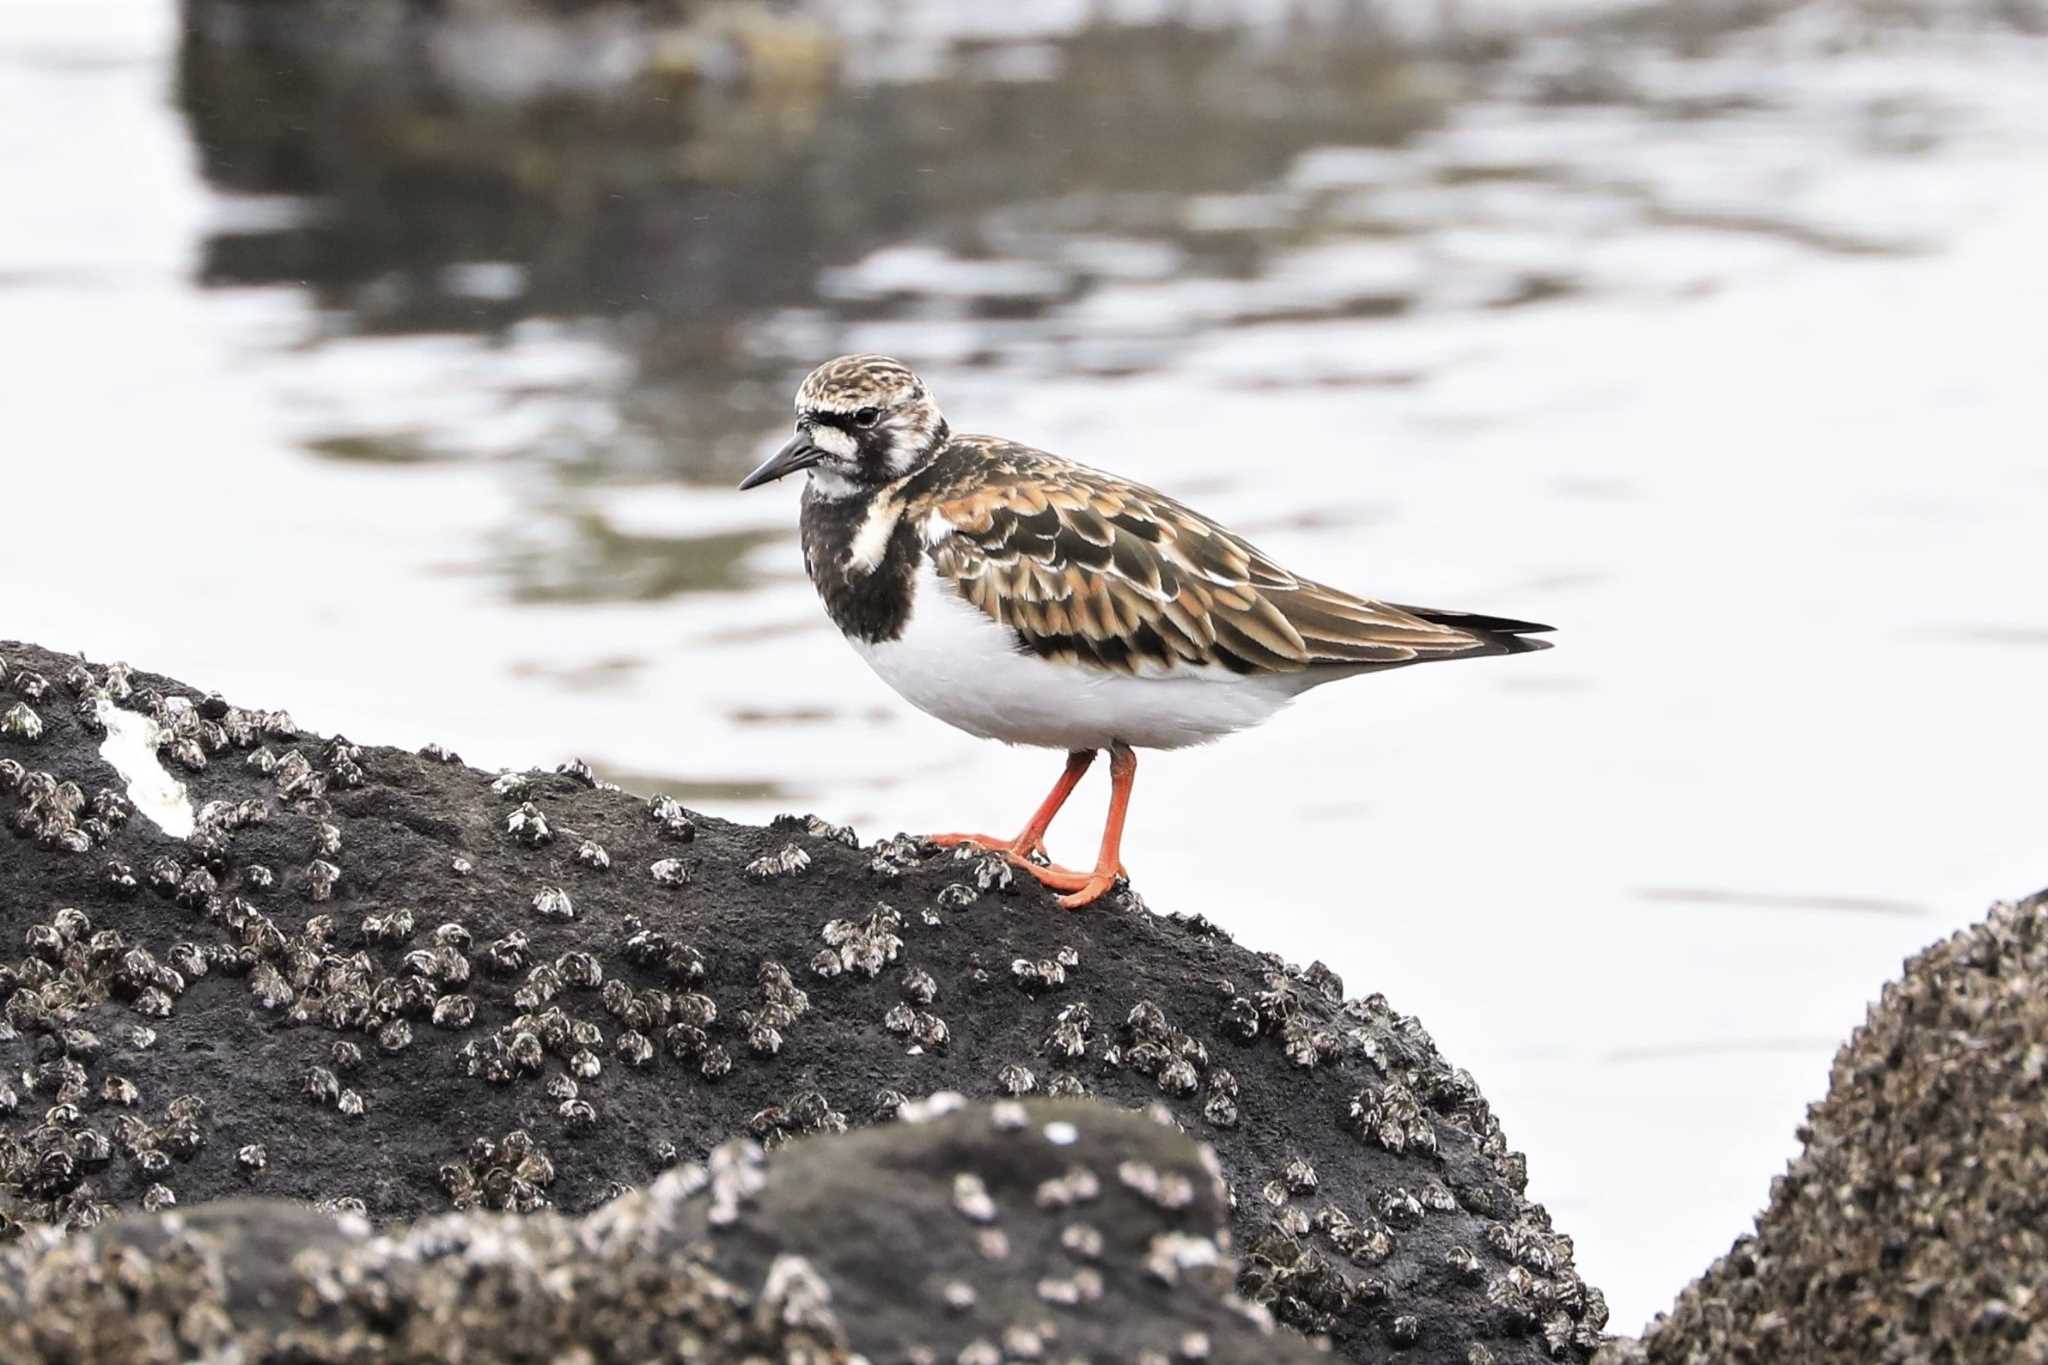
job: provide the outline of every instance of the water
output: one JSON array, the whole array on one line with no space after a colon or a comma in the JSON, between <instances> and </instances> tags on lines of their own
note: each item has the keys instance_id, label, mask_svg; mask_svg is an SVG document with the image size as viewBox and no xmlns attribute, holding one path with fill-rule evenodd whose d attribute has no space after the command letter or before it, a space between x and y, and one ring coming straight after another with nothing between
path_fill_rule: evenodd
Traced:
<instances>
[{"instance_id":1,"label":"water","mask_svg":"<svg viewBox=\"0 0 2048 1365\"><path fill-rule=\"evenodd\" d=\"M739 496L734 478L781 438L795 379L827 354L874 347L914 360L962 428L999 431L1164 485L1243 529L1293 568L1377 595L1553 621L1559 647L1538 656L1401 672L1319 690L1256 735L1142 762L1126 848L1145 897L1391 996L1479 1076L1622 1331L1641 1323L1749 1223L1839 1042L1906 953L2045 877L2040 704L2048 692L2048 466L2038 433L2048 206L2048 45L1951 8L1930 24L1817 5L1750 27L1645 22L1511 45L1481 35L1406 57L1361 6L1154 6L1192 21L1088 29L1085 5L1007 33L949 34L946 6L862 6L842 36L806 16L684 57L752 63L755 80L660 88L627 106L519 87L632 59L602 31L554 66L545 33L451 41L402 73L339 75L298 55L180 42L176 13L144 0L3 0L0 41L0 305L6 354L0 632L169 671L368 741L451 743L476 764L523 766L583 755L616 779L746 817L811 808L867 832L1020 823L1059 760L978 744L908 711L835 639L800 576L791 486ZM1102 793L1095 778L1052 841L1085 858Z\"/></svg>"}]
</instances>

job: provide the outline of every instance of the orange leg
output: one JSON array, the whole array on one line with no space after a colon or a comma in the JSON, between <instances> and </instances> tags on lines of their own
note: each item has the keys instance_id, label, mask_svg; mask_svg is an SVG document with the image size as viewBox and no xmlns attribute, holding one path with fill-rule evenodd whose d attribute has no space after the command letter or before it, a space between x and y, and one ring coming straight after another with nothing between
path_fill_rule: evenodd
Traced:
<instances>
[{"instance_id":1,"label":"orange leg","mask_svg":"<svg viewBox=\"0 0 2048 1365\"><path fill-rule=\"evenodd\" d=\"M966 844L1002 854L1022 867L1037 870L1037 865L1028 862L1030 855L1043 851L1046 831L1096 757L1095 750L1078 750L1069 754L1063 773L1022 832L1012 841L985 835L950 833L925 836L941 848Z\"/></svg>"},{"instance_id":2,"label":"orange leg","mask_svg":"<svg viewBox=\"0 0 2048 1365\"><path fill-rule=\"evenodd\" d=\"M1112 794L1097 863L1093 872L1085 875L1060 869L1036 868L1031 869L1041 882L1055 889L1072 893L1060 897L1058 903L1064 909L1079 909L1091 904L1109 890L1123 872L1120 856L1120 844L1135 773L1135 752L1127 746L1117 742L1111 749Z\"/></svg>"}]
</instances>

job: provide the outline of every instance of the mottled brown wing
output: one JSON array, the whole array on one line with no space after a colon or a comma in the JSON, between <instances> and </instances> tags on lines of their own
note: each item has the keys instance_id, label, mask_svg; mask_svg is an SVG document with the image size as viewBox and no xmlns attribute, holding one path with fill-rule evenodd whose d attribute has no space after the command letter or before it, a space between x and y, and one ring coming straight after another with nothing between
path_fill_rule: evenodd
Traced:
<instances>
[{"instance_id":1,"label":"mottled brown wing","mask_svg":"<svg viewBox=\"0 0 2048 1365\"><path fill-rule=\"evenodd\" d=\"M1010 447L989 452L969 474L930 494L916 510L935 565L963 596L1035 652L1138 673L1189 665L1218 665L1239 673L1295 673L1318 668L1365 669L1489 651L1483 637L1299 578L1232 533L1161 493L1034 451Z\"/></svg>"}]
</instances>

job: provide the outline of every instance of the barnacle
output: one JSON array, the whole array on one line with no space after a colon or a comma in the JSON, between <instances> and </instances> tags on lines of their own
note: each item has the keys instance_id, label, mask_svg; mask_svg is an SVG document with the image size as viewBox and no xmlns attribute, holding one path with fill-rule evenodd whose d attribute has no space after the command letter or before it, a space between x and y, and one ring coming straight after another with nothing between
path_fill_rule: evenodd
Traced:
<instances>
[{"instance_id":1,"label":"barnacle","mask_svg":"<svg viewBox=\"0 0 2048 1365\"><path fill-rule=\"evenodd\" d=\"M517 841L529 847L539 847L552 842L555 836L547 818L538 806L529 801L523 803L507 817L506 831Z\"/></svg>"},{"instance_id":2,"label":"barnacle","mask_svg":"<svg viewBox=\"0 0 2048 1365\"><path fill-rule=\"evenodd\" d=\"M312 901L321 902L328 900L341 876L341 869L333 863L322 860L316 860L309 864L306 872L308 895Z\"/></svg>"},{"instance_id":3,"label":"barnacle","mask_svg":"<svg viewBox=\"0 0 2048 1365\"><path fill-rule=\"evenodd\" d=\"M1027 992L1037 993L1065 984L1065 968L1055 959L1043 959L1035 962L1024 958L1013 960L1010 970L1013 980Z\"/></svg>"},{"instance_id":4,"label":"barnacle","mask_svg":"<svg viewBox=\"0 0 2048 1365\"><path fill-rule=\"evenodd\" d=\"M864 920L832 920L824 926L820 937L832 948L835 968L873 979L888 964L894 962L903 945L897 931L901 926L901 917L888 905L880 905ZM836 970L819 970L822 975L836 974Z\"/></svg>"},{"instance_id":5,"label":"barnacle","mask_svg":"<svg viewBox=\"0 0 2048 1365\"><path fill-rule=\"evenodd\" d=\"M811 866L811 859L808 853L796 844L787 844L778 852L760 857L748 863L744 870L746 878L758 884L802 873Z\"/></svg>"},{"instance_id":6,"label":"barnacle","mask_svg":"<svg viewBox=\"0 0 2048 1365\"><path fill-rule=\"evenodd\" d=\"M532 786L531 776L522 772L503 771L490 783L490 789L494 794L513 800L525 800Z\"/></svg>"},{"instance_id":7,"label":"barnacle","mask_svg":"<svg viewBox=\"0 0 2048 1365\"><path fill-rule=\"evenodd\" d=\"M38 714L25 702L17 702L0 715L0 738L8 738L31 742L39 740L44 732L44 723Z\"/></svg>"},{"instance_id":8,"label":"barnacle","mask_svg":"<svg viewBox=\"0 0 2048 1365\"><path fill-rule=\"evenodd\" d=\"M659 831L666 836L687 842L695 838L697 831L696 825L687 812L671 797L664 795L656 795L649 800L647 809L650 816Z\"/></svg>"}]
</instances>

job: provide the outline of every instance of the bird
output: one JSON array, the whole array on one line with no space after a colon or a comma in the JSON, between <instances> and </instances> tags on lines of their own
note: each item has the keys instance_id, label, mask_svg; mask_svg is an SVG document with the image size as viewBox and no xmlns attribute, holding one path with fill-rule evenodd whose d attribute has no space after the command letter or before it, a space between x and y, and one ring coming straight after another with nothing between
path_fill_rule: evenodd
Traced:
<instances>
[{"instance_id":1,"label":"bird","mask_svg":"<svg viewBox=\"0 0 2048 1365\"><path fill-rule=\"evenodd\" d=\"M1126 875L1120 847L1140 749L1173 751L1261 724L1306 690L1344 678L1430 661L1523 653L1549 647L1545 625L1497 616L1405 606L1364 598L1295 574L1218 522L1155 489L1001 437L955 433L924 380L904 363L880 354L840 355L811 371L796 391L794 436L738 484L744 491L804 472L799 534L806 572L831 620L871 668L913 706L976 737L1067 753L1059 780L1015 838L953 832L925 836L938 847L969 845L1000 855L1055 891L1068 910L1093 904ZM1109 752L1111 798L1094 867L1078 871L1051 863L1044 845L1049 826L1101 751Z\"/></svg>"}]
</instances>

